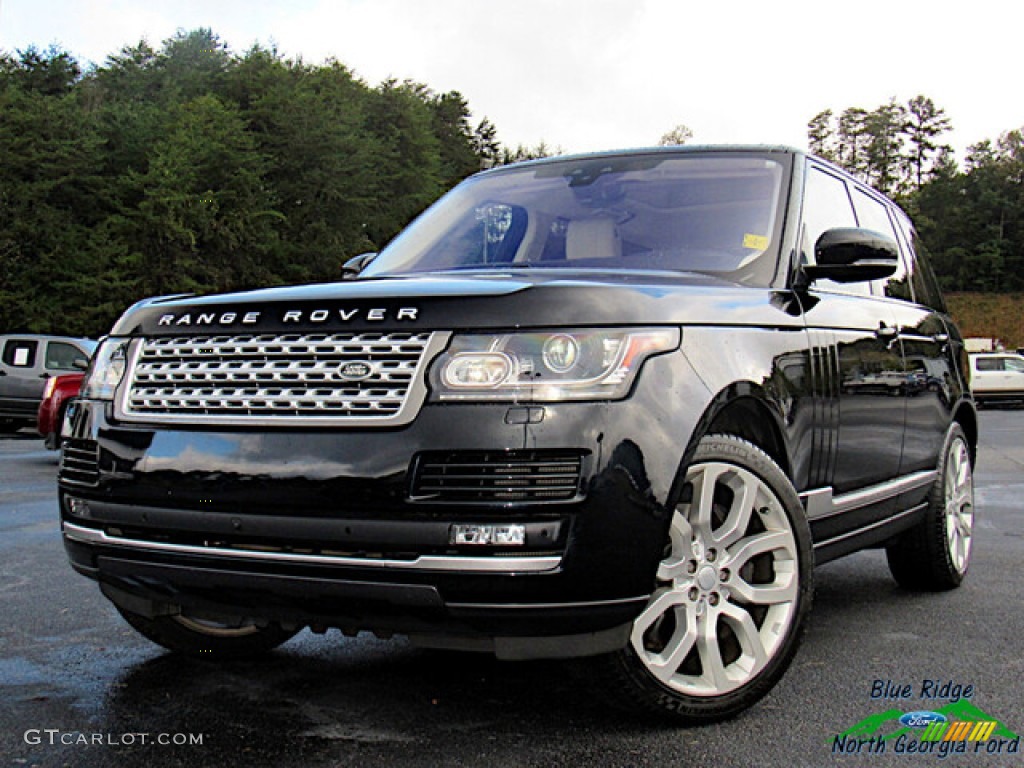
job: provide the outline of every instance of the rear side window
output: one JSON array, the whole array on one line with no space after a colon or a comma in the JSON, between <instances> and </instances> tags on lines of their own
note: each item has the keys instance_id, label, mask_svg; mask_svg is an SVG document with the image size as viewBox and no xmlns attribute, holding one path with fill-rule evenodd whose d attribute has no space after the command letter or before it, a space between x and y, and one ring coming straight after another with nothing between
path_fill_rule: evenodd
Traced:
<instances>
[{"instance_id":1,"label":"rear side window","mask_svg":"<svg viewBox=\"0 0 1024 768\"><path fill-rule=\"evenodd\" d=\"M6 365L17 368L34 368L38 342L33 340L9 340L6 344L3 351L3 361Z\"/></svg>"},{"instance_id":2,"label":"rear side window","mask_svg":"<svg viewBox=\"0 0 1024 768\"><path fill-rule=\"evenodd\" d=\"M999 371L1003 369L1002 363L1002 359L998 358L975 358L975 369L981 371Z\"/></svg>"},{"instance_id":3,"label":"rear side window","mask_svg":"<svg viewBox=\"0 0 1024 768\"><path fill-rule=\"evenodd\" d=\"M899 244L899 239L890 215L887 205L858 187L854 187L853 200L860 226L887 235ZM905 248L900 248L902 257L895 273L887 279L876 282L876 292L888 297L908 301L914 301L906 262L910 260Z\"/></svg>"},{"instance_id":4,"label":"rear side window","mask_svg":"<svg viewBox=\"0 0 1024 768\"><path fill-rule=\"evenodd\" d=\"M910 220L896 208L896 222L901 244L909 256L910 281L916 301L921 304L941 312L947 312L938 282L930 265L930 258Z\"/></svg>"}]
</instances>

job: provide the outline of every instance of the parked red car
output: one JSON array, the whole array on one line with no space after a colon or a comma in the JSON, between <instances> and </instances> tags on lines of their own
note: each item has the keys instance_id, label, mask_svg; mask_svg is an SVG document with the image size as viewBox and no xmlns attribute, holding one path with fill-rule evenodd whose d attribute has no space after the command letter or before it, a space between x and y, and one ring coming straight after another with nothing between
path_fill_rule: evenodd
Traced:
<instances>
[{"instance_id":1,"label":"parked red car","mask_svg":"<svg viewBox=\"0 0 1024 768\"><path fill-rule=\"evenodd\" d=\"M37 430L43 437L46 448L53 450L60 448L60 434L66 408L71 399L78 396L85 373L71 373L53 376L48 379L38 411Z\"/></svg>"}]
</instances>

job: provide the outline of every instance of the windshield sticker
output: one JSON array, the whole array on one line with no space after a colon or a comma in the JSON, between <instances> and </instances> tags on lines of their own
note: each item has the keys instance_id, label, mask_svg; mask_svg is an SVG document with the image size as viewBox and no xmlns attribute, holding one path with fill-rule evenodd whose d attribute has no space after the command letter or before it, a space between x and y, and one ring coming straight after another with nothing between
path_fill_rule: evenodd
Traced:
<instances>
[{"instance_id":1,"label":"windshield sticker","mask_svg":"<svg viewBox=\"0 0 1024 768\"><path fill-rule=\"evenodd\" d=\"M765 236L748 233L744 235L743 242L743 247L750 249L761 250L767 249L769 245L769 238Z\"/></svg>"}]
</instances>

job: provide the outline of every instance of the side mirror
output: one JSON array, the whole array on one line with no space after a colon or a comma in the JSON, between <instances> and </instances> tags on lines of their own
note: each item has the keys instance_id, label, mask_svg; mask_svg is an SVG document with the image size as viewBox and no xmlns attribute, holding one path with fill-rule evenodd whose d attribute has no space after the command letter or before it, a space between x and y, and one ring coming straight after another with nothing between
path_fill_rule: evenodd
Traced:
<instances>
[{"instance_id":1,"label":"side mirror","mask_svg":"<svg viewBox=\"0 0 1024 768\"><path fill-rule=\"evenodd\" d=\"M368 252L356 256L346 261L341 268L342 276L342 280L351 279L357 276L378 254L375 252Z\"/></svg>"},{"instance_id":2,"label":"side mirror","mask_svg":"<svg viewBox=\"0 0 1024 768\"><path fill-rule=\"evenodd\" d=\"M86 371L89 366L89 362L88 358L80 357L74 359L72 363L73 368L80 371Z\"/></svg>"},{"instance_id":3,"label":"side mirror","mask_svg":"<svg viewBox=\"0 0 1024 768\"><path fill-rule=\"evenodd\" d=\"M835 228L824 231L815 244L815 265L808 265L803 268L811 280L823 278L845 283L862 282L889 277L896 272L899 261L898 245L893 238L881 233L861 228Z\"/></svg>"}]
</instances>

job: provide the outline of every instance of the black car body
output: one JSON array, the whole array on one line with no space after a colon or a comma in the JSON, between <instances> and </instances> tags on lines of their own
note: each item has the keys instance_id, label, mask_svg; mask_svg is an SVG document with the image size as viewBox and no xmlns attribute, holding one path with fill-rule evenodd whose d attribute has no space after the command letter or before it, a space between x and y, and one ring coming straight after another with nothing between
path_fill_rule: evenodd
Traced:
<instances>
[{"instance_id":1,"label":"black car body","mask_svg":"<svg viewBox=\"0 0 1024 768\"><path fill-rule=\"evenodd\" d=\"M699 720L731 714L765 694L791 658L810 599L811 566L868 546L887 546L894 575L903 584L939 589L957 585L967 569L973 516L969 482L978 432L962 346L909 221L894 204L827 163L786 148L732 147L633 151L546 160L490 171L469 179L426 213L350 282L211 296L154 298L127 311L102 346L73 416L59 477L64 540L74 568L95 579L137 629L176 650L270 647L305 625L404 633L425 645L493 651L505 659L591 655L642 705Z\"/></svg>"}]
</instances>

